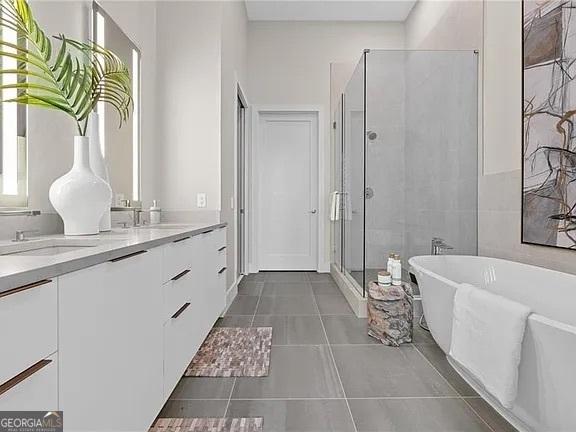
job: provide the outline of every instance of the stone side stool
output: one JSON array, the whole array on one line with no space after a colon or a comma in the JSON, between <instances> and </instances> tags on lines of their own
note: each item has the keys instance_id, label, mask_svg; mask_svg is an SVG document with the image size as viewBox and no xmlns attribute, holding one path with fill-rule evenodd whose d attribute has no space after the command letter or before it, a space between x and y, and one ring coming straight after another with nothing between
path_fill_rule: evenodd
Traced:
<instances>
[{"instance_id":1,"label":"stone side stool","mask_svg":"<svg viewBox=\"0 0 576 432\"><path fill-rule=\"evenodd\" d=\"M413 330L413 295L411 287L406 283L399 286L381 286L376 282L370 282L368 292L368 334L383 343L383 344L396 347L403 343L408 343L412 342Z\"/></svg>"}]
</instances>

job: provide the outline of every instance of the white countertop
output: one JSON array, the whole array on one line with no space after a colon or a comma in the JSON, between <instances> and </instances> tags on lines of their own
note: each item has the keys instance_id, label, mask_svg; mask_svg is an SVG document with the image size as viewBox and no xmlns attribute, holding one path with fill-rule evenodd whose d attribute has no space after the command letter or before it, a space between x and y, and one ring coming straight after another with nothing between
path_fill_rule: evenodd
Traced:
<instances>
[{"instance_id":1,"label":"white countertop","mask_svg":"<svg viewBox=\"0 0 576 432\"><path fill-rule=\"evenodd\" d=\"M50 256L29 256L7 255L0 256L0 293L21 286L75 271L92 266L132 253L158 246L189 236L197 235L210 230L225 227L225 223L199 223L195 224L161 224L162 228L155 228L151 226L123 229L114 229L110 232L100 234L92 236L80 236L66 237L62 235L31 237L27 244L48 239L88 239L98 242L97 246L86 247ZM0 246L15 245L9 240L2 240Z\"/></svg>"}]
</instances>

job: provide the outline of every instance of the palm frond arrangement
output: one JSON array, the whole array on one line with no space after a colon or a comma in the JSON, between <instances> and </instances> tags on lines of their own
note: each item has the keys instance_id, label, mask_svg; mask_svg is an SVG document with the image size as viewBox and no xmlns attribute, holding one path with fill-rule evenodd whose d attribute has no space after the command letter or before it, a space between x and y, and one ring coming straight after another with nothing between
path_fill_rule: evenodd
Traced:
<instances>
[{"instance_id":1,"label":"palm frond arrangement","mask_svg":"<svg viewBox=\"0 0 576 432\"><path fill-rule=\"evenodd\" d=\"M129 70L119 57L112 52L94 43L81 42L68 38L61 34L53 37L60 45L58 49L53 48L52 39L47 36L35 20L31 9L26 0L0 0L0 28L3 36L6 31L17 34L17 41L6 40L4 36L0 37L0 58L10 58L16 61L16 68L0 68L0 75L13 74L18 78L7 84L1 85L0 90L12 89L17 91L15 97L3 101L23 104L56 110L66 113L75 120L80 135L86 134L88 116L94 109L99 101L107 103L115 108L120 118L120 125L127 121L133 109L132 86Z\"/></svg>"}]
</instances>

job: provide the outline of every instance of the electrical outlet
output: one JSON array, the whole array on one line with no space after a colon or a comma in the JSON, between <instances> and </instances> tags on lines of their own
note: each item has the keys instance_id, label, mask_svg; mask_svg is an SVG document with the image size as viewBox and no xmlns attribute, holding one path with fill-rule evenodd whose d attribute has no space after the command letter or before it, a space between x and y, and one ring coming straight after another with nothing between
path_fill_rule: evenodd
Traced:
<instances>
[{"instance_id":1,"label":"electrical outlet","mask_svg":"<svg viewBox=\"0 0 576 432\"><path fill-rule=\"evenodd\" d=\"M207 200L206 193L198 193L197 196L197 207L200 208L205 208L207 204Z\"/></svg>"}]
</instances>

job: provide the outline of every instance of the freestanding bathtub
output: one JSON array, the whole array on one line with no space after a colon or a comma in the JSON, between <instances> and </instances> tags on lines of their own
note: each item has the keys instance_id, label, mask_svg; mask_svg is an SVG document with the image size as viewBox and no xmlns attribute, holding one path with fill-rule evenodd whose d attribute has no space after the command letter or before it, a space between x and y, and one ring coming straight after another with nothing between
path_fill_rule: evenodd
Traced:
<instances>
[{"instance_id":1,"label":"freestanding bathtub","mask_svg":"<svg viewBox=\"0 0 576 432\"><path fill-rule=\"evenodd\" d=\"M576 432L576 276L537 267L494 258L467 256L420 256L411 258L409 262L418 282L422 297L424 314L433 337L444 352L449 353L451 341L453 300L460 283L466 282L529 306L533 313L529 316L523 343L519 372L518 393L511 410L504 408L464 369L451 362L460 375L488 402L520 431L545 432Z\"/></svg>"}]
</instances>

